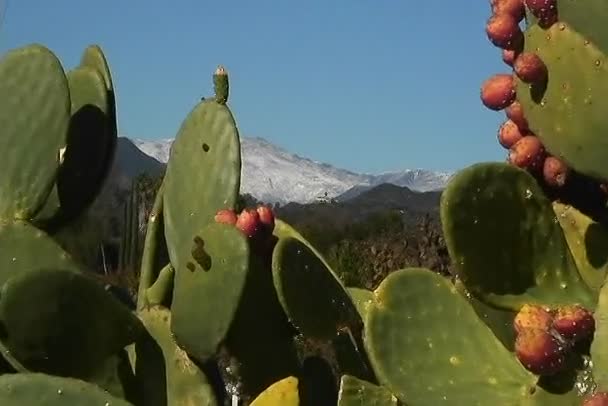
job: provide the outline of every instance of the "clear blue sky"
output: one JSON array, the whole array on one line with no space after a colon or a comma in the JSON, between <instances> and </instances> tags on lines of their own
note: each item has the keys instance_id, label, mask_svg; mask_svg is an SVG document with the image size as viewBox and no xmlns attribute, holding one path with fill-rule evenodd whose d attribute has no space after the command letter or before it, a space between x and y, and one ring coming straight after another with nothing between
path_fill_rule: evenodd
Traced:
<instances>
[{"instance_id":1,"label":"clear blue sky","mask_svg":"<svg viewBox=\"0 0 608 406\"><path fill-rule=\"evenodd\" d=\"M508 72L501 60L500 50L490 44L483 29L490 12L489 0L439 1L387 0L253 0L229 1L189 0L117 0L95 1L71 0L0 0L9 4L0 32L0 52L37 41L54 50L68 69L77 64L83 49L92 42L102 46L111 64L118 100L119 134L148 139L173 137L187 113L202 96L211 94L211 73L219 63L224 64L231 75L231 105L242 135L259 136L300 155L352 170L371 172L418 167L451 170L482 160L504 160L506 152L498 144L495 133L505 114L484 109L479 98L479 86L491 73Z\"/></svg>"}]
</instances>

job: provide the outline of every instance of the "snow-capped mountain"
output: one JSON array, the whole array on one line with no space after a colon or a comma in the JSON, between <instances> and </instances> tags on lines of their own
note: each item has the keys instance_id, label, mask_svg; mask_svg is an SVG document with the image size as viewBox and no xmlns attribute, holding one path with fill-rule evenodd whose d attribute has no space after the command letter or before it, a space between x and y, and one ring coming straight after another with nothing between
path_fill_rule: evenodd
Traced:
<instances>
[{"instance_id":1,"label":"snow-capped mountain","mask_svg":"<svg viewBox=\"0 0 608 406\"><path fill-rule=\"evenodd\" d=\"M350 190L347 197L352 197L374 186L384 183L389 183L419 191L442 190L452 173L427 171L422 169L407 170L377 174L360 174L319 162L304 158L280 148L261 138L241 137L242 155L242 172L241 193L249 193L257 199L270 203L279 202L283 204L289 202L308 203L324 197L335 198ZM170 149L173 139L166 139L153 141L138 139L131 139L134 145L146 154L158 161L165 163L169 160Z\"/></svg>"}]
</instances>

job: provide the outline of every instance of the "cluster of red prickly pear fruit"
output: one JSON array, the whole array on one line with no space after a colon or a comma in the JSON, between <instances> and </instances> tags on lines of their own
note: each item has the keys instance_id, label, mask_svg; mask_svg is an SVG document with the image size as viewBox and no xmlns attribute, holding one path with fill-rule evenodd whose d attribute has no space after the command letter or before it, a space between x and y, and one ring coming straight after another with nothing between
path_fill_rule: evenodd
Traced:
<instances>
[{"instance_id":1,"label":"cluster of red prickly pear fruit","mask_svg":"<svg viewBox=\"0 0 608 406\"><path fill-rule=\"evenodd\" d=\"M538 305L529 305L525 304L515 317L513 324L516 334L515 351L518 358L525 368L537 375L552 375L561 371L565 368L568 356L576 345L589 339L593 336L595 329L595 322L592 312L579 305L571 305L553 309Z\"/></svg>"},{"instance_id":2,"label":"cluster of red prickly pear fruit","mask_svg":"<svg viewBox=\"0 0 608 406\"><path fill-rule=\"evenodd\" d=\"M553 189L563 187L567 180L570 170L562 160L548 153L541 142L528 126L521 104L517 100L515 85L515 78L532 85L544 83L547 79L547 67L536 53L523 51L524 35L519 25L525 14L525 6L546 27L557 21L557 10L555 0L491 0L492 14L487 22L486 31L489 40L497 47L502 48L502 60L512 68L512 72L496 74L485 81L481 87L481 100L486 107L494 111L505 110L506 119L498 131L498 141L504 148L509 150L508 162L518 167L528 170L540 179L544 179L545 184Z\"/></svg>"},{"instance_id":3,"label":"cluster of red prickly pear fruit","mask_svg":"<svg viewBox=\"0 0 608 406\"><path fill-rule=\"evenodd\" d=\"M234 210L228 209L219 210L215 216L215 222L234 225L255 244L264 243L273 241L272 235L275 224L275 218L274 213L271 208L265 205L258 205L256 209L250 208L246 208L237 214ZM265 249L270 247L262 245Z\"/></svg>"},{"instance_id":4,"label":"cluster of red prickly pear fruit","mask_svg":"<svg viewBox=\"0 0 608 406\"><path fill-rule=\"evenodd\" d=\"M595 394L585 397L583 400L582 406L608 406L608 392L596 392Z\"/></svg>"}]
</instances>

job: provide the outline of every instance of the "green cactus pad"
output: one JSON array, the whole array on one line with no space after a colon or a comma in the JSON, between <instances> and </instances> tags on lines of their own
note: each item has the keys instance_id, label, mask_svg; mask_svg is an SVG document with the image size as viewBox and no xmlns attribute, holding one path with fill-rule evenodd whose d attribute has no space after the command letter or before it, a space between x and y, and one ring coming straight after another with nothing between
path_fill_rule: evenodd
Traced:
<instances>
[{"instance_id":1,"label":"green cactus pad","mask_svg":"<svg viewBox=\"0 0 608 406\"><path fill-rule=\"evenodd\" d=\"M557 5L559 20L557 24L559 29L564 22L574 30L591 42L606 54L608 51L608 32L605 28L605 23L608 18L608 5L605 1L589 0L584 2L584 8L578 1L558 0Z\"/></svg>"},{"instance_id":2,"label":"green cactus pad","mask_svg":"<svg viewBox=\"0 0 608 406\"><path fill-rule=\"evenodd\" d=\"M5 406L62 406L66 405L81 406L89 405L112 406L133 406L132 404L122 399L112 396L98 386L77 379L54 376L38 373L0 374L0 405Z\"/></svg>"},{"instance_id":3,"label":"green cactus pad","mask_svg":"<svg viewBox=\"0 0 608 406\"><path fill-rule=\"evenodd\" d=\"M400 401L387 389L381 386L376 385L349 375L343 375L340 382L339 396L337 406L398 406Z\"/></svg>"},{"instance_id":4,"label":"green cactus pad","mask_svg":"<svg viewBox=\"0 0 608 406\"><path fill-rule=\"evenodd\" d=\"M67 80L60 62L51 51L40 45L32 45L10 51L0 59L0 93L2 97L0 104L0 123L2 123L0 142L0 151L4 151L0 168L0 218L9 219L31 219L42 207L53 186L66 143L70 118L70 98Z\"/></svg>"},{"instance_id":5,"label":"green cactus pad","mask_svg":"<svg viewBox=\"0 0 608 406\"><path fill-rule=\"evenodd\" d=\"M354 287L348 287L347 289L352 299L354 304L358 311L360 315L362 320L364 321L367 315L368 309L373 299L373 292L366 289Z\"/></svg>"},{"instance_id":6,"label":"green cactus pad","mask_svg":"<svg viewBox=\"0 0 608 406\"><path fill-rule=\"evenodd\" d=\"M347 290L322 258L308 246L298 239L289 237L279 239L273 252L272 267L274 283L280 301L291 322L306 336L321 339L332 339L340 329L358 327L362 322L358 312Z\"/></svg>"},{"instance_id":7,"label":"green cactus pad","mask_svg":"<svg viewBox=\"0 0 608 406\"><path fill-rule=\"evenodd\" d=\"M191 246L193 237L205 226L214 221L215 214L221 209L234 208L239 192L241 172L241 151L238 131L233 117L228 107L210 99L199 104L184 121L172 146L170 159L167 165L164 183L164 224L170 259L176 270L177 274L190 272L180 257L180 246Z\"/></svg>"},{"instance_id":8,"label":"green cactus pad","mask_svg":"<svg viewBox=\"0 0 608 406\"><path fill-rule=\"evenodd\" d=\"M0 286L12 277L28 272L41 269L40 267L65 269L79 272L79 268L66 251L61 248L55 241L42 231L37 229L26 222L16 221L7 223L0 223L0 259Z\"/></svg>"},{"instance_id":9,"label":"green cactus pad","mask_svg":"<svg viewBox=\"0 0 608 406\"><path fill-rule=\"evenodd\" d=\"M553 209L534 178L525 171L505 163L479 163L466 168L455 175L448 184L441 197L440 213L447 246L457 274L470 292L487 303L496 307L517 310L525 303L538 303L554 306L578 302L592 309L597 298L581 279Z\"/></svg>"},{"instance_id":10,"label":"green cactus pad","mask_svg":"<svg viewBox=\"0 0 608 406\"><path fill-rule=\"evenodd\" d=\"M90 278L80 273L63 270L44 269L39 271L33 271L13 277L4 284L0 292L0 323L2 333L0 339L11 355L29 370L57 375L81 378L89 376L108 357L117 353L125 346L135 340L137 334L141 332L141 325L126 307Z\"/></svg>"},{"instance_id":11,"label":"green cactus pad","mask_svg":"<svg viewBox=\"0 0 608 406\"><path fill-rule=\"evenodd\" d=\"M249 406L299 406L300 403L298 387L299 383L297 378L293 376L290 376L272 384L253 401Z\"/></svg>"},{"instance_id":12,"label":"green cactus pad","mask_svg":"<svg viewBox=\"0 0 608 406\"><path fill-rule=\"evenodd\" d=\"M539 137L547 149L554 155L562 157L570 166L579 172L594 177L608 179L608 167L605 163L605 158L608 154L608 138L601 136L608 131L608 119L602 101L608 97L608 61L604 53L586 38L565 23L559 22L547 30L542 29L536 25L529 27L525 37L525 49L538 54L548 68L549 78L545 89L540 85L531 87L527 84L518 80L517 89L518 99L522 105L531 130ZM583 7L586 20L589 10ZM570 7L581 7L577 3Z\"/></svg>"},{"instance_id":13,"label":"green cactus pad","mask_svg":"<svg viewBox=\"0 0 608 406\"><path fill-rule=\"evenodd\" d=\"M171 328L179 345L189 354L202 363L215 353L219 344L224 338L232 322L243 292L249 267L249 246L247 238L235 227L227 224L211 223L201 231L193 235L193 239L183 244L178 255L183 268L175 272L173 296Z\"/></svg>"},{"instance_id":14,"label":"green cactus pad","mask_svg":"<svg viewBox=\"0 0 608 406\"><path fill-rule=\"evenodd\" d=\"M552 205L564 233L567 242L580 274L585 283L594 291L599 291L604 281L608 267L608 253L606 249L608 246L608 232L604 225L594 221L590 218L571 206L556 202Z\"/></svg>"},{"instance_id":15,"label":"green cactus pad","mask_svg":"<svg viewBox=\"0 0 608 406\"><path fill-rule=\"evenodd\" d=\"M590 351L593 362L593 376L600 390L604 391L608 391L608 284L604 284L600 291L599 296L598 303L594 313L596 327Z\"/></svg>"},{"instance_id":16,"label":"green cactus pad","mask_svg":"<svg viewBox=\"0 0 608 406\"><path fill-rule=\"evenodd\" d=\"M203 372L193 363L185 352L177 346L170 330L171 313L168 309L158 306L154 306L149 308L140 310L138 314L149 334L138 341L135 347L136 354L135 369L138 380L143 385L140 397L142 406L180 405L216 406L217 402L212 388Z\"/></svg>"},{"instance_id":17,"label":"green cactus pad","mask_svg":"<svg viewBox=\"0 0 608 406\"><path fill-rule=\"evenodd\" d=\"M427 269L411 268L393 272L381 283L374 293L375 300L370 306L365 326L365 343L370 360L379 381L408 406L444 405L519 405L521 400L536 383L536 377L526 371L516 358L501 344L491 331L479 318L468 302L447 279Z\"/></svg>"},{"instance_id":18,"label":"green cactus pad","mask_svg":"<svg viewBox=\"0 0 608 406\"><path fill-rule=\"evenodd\" d=\"M79 216L91 204L98 194L103 183L107 165L107 151L110 136L107 93L103 77L95 70L91 68L81 67L68 72L67 76L69 85L71 101L71 117L66 150L64 156L64 161L58 173L56 186L51 193L43 210L35 220L43 222L60 215L58 220L64 223L70 221Z\"/></svg>"}]
</instances>

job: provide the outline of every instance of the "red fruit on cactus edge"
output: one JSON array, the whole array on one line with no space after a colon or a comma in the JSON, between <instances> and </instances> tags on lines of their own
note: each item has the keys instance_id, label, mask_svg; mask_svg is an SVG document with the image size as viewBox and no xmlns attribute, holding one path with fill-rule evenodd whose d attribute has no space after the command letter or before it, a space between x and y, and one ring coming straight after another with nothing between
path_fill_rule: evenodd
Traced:
<instances>
[{"instance_id":1,"label":"red fruit on cactus edge","mask_svg":"<svg viewBox=\"0 0 608 406\"><path fill-rule=\"evenodd\" d=\"M505 64L512 67L515 60L518 54L516 50L504 49L502 51L502 59Z\"/></svg>"},{"instance_id":2,"label":"red fruit on cactus edge","mask_svg":"<svg viewBox=\"0 0 608 406\"><path fill-rule=\"evenodd\" d=\"M557 340L547 331L540 329L523 329L517 336L515 344L515 351L518 359L526 369L537 375L551 375L562 370L565 362L565 350Z\"/></svg>"},{"instance_id":3,"label":"red fruit on cactus edge","mask_svg":"<svg viewBox=\"0 0 608 406\"><path fill-rule=\"evenodd\" d=\"M509 162L518 167L526 169L538 169L544 160L544 154L545 152L544 147L538 138L532 135L526 135L511 147L508 160Z\"/></svg>"},{"instance_id":4,"label":"red fruit on cactus edge","mask_svg":"<svg viewBox=\"0 0 608 406\"><path fill-rule=\"evenodd\" d=\"M582 406L608 406L608 392L596 392L595 394L588 396L585 397L583 401Z\"/></svg>"},{"instance_id":5,"label":"red fruit on cactus edge","mask_svg":"<svg viewBox=\"0 0 608 406\"><path fill-rule=\"evenodd\" d=\"M521 45L523 38L523 34L516 19L509 14L493 14L488 20L486 26L486 32L488 39L496 46L505 49L517 49Z\"/></svg>"},{"instance_id":6,"label":"red fruit on cactus edge","mask_svg":"<svg viewBox=\"0 0 608 406\"><path fill-rule=\"evenodd\" d=\"M553 314L551 310L539 305L534 305L524 304L514 318L513 325L516 332L519 333L526 329L539 329L547 332L551 327L553 322Z\"/></svg>"},{"instance_id":7,"label":"red fruit on cactus edge","mask_svg":"<svg viewBox=\"0 0 608 406\"><path fill-rule=\"evenodd\" d=\"M503 123L499 129L498 134L498 140L501 146L509 150L516 142L520 140L523 136L516 124L512 120L508 120Z\"/></svg>"},{"instance_id":8,"label":"red fruit on cactus edge","mask_svg":"<svg viewBox=\"0 0 608 406\"><path fill-rule=\"evenodd\" d=\"M260 222L267 228L271 231L274 229L275 221L274 213L270 207L263 205L259 205L256 210L259 216Z\"/></svg>"},{"instance_id":9,"label":"red fruit on cactus edge","mask_svg":"<svg viewBox=\"0 0 608 406\"><path fill-rule=\"evenodd\" d=\"M216 222L234 225L237 221L237 216L234 210L226 209L217 212L214 218Z\"/></svg>"},{"instance_id":10,"label":"red fruit on cactus edge","mask_svg":"<svg viewBox=\"0 0 608 406\"><path fill-rule=\"evenodd\" d=\"M524 0L491 0L492 8L492 12L495 14L508 14L512 16L518 22L522 20L525 14Z\"/></svg>"},{"instance_id":11,"label":"red fruit on cactus edge","mask_svg":"<svg viewBox=\"0 0 608 406\"><path fill-rule=\"evenodd\" d=\"M482 84L481 89L480 96L483 104L488 108L496 111L501 110L510 105L516 99L516 94L512 75L508 74L496 74L488 79Z\"/></svg>"},{"instance_id":12,"label":"red fruit on cactus edge","mask_svg":"<svg viewBox=\"0 0 608 406\"><path fill-rule=\"evenodd\" d=\"M595 321L591 312L580 305L572 305L559 308L553 322L553 328L563 337L568 340L577 341L583 340L592 336L595 330Z\"/></svg>"},{"instance_id":13,"label":"red fruit on cactus edge","mask_svg":"<svg viewBox=\"0 0 608 406\"><path fill-rule=\"evenodd\" d=\"M563 186L566 182L570 171L569 167L561 160L554 156L550 156L545 159L543 166L543 177L546 183L550 186L559 188Z\"/></svg>"},{"instance_id":14,"label":"red fruit on cactus edge","mask_svg":"<svg viewBox=\"0 0 608 406\"><path fill-rule=\"evenodd\" d=\"M514 122L518 127L522 131L527 131L529 128L528 123L524 115L523 109L521 105L518 101L515 101L507 107L506 107L505 111L507 118Z\"/></svg>"},{"instance_id":15,"label":"red fruit on cactus edge","mask_svg":"<svg viewBox=\"0 0 608 406\"><path fill-rule=\"evenodd\" d=\"M244 209L238 216L236 223L236 227L240 229L247 237L251 237L255 236L260 227L260 221L258 211L249 209Z\"/></svg>"},{"instance_id":16,"label":"red fruit on cactus edge","mask_svg":"<svg viewBox=\"0 0 608 406\"><path fill-rule=\"evenodd\" d=\"M547 28L551 25L556 22L558 17L557 0L525 0L525 4L533 15L539 20L539 25L544 28Z\"/></svg>"},{"instance_id":17,"label":"red fruit on cactus edge","mask_svg":"<svg viewBox=\"0 0 608 406\"><path fill-rule=\"evenodd\" d=\"M513 67L515 73L523 82L531 84L534 83L539 83L545 81L547 77L547 67L538 55L532 52L525 52L518 55L514 62Z\"/></svg>"}]
</instances>

